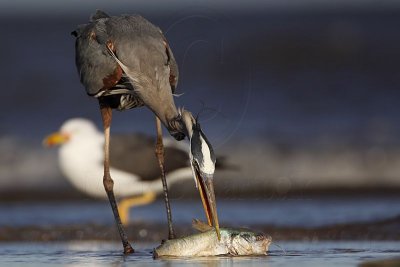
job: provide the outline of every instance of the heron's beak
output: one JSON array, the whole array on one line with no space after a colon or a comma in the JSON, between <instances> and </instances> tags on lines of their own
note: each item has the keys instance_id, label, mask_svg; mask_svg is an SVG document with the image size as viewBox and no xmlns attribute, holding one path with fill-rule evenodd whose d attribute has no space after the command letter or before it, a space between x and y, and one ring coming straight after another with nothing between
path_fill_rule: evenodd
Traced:
<instances>
[{"instance_id":1,"label":"heron's beak","mask_svg":"<svg viewBox=\"0 0 400 267\"><path fill-rule=\"evenodd\" d=\"M197 182L200 195L209 225L215 228L218 239L219 241L221 237L220 234L219 222L217 213L216 202L213 183L213 177L202 175L196 166L194 166L195 174Z\"/></svg>"},{"instance_id":2,"label":"heron's beak","mask_svg":"<svg viewBox=\"0 0 400 267\"><path fill-rule=\"evenodd\" d=\"M51 147L59 145L66 143L69 139L69 135L64 133L59 132L55 132L47 136L42 142L45 147Z\"/></svg>"}]
</instances>

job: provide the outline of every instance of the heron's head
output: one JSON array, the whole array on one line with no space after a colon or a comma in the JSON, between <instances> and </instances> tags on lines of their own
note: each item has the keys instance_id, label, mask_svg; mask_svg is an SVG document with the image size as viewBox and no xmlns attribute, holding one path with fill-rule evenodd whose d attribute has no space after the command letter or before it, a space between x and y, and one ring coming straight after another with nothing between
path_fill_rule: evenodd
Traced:
<instances>
[{"instance_id":1,"label":"heron's head","mask_svg":"<svg viewBox=\"0 0 400 267\"><path fill-rule=\"evenodd\" d=\"M180 115L189 139L190 145L189 157L197 189L199 190L204 209L210 226L214 226L217 232L218 238L220 238L219 226L213 182L215 168L216 158L212 147L202 130L199 122L195 119L191 113L181 109Z\"/></svg>"}]
</instances>

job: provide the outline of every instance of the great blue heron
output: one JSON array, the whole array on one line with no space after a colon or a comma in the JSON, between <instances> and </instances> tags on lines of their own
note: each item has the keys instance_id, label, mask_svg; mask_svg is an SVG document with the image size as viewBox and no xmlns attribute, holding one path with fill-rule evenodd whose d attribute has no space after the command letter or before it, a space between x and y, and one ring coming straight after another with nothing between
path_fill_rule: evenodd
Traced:
<instances>
[{"instance_id":1,"label":"great blue heron","mask_svg":"<svg viewBox=\"0 0 400 267\"><path fill-rule=\"evenodd\" d=\"M87 94L98 99L103 123L105 140L104 145L104 169L103 184L112 208L125 253L134 252L122 226L113 190L113 181L110 175L109 159L110 129L112 114L112 109L125 110L146 105L156 116L157 141L155 149L161 171L168 222L169 238L174 238L164 167L164 152L162 138L161 121L176 140L182 140L187 136L190 141L190 159L196 184L200 194L209 224L214 226L219 238L219 227L213 183L213 176L215 168L215 156L211 146L201 129L200 125L190 112L176 108L173 98L173 94L178 83L178 67L167 41L160 29L139 15L110 16L101 11L97 11L92 17L88 24L81 25L72 33L76 38L76 63L80 79L86 90Z\"/></svg>"}]
</instances>

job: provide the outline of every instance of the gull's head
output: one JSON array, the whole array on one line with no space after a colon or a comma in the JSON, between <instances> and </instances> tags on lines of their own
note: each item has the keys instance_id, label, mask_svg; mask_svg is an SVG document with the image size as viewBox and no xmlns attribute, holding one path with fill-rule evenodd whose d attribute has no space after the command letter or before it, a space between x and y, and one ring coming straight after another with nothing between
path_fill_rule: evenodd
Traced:
<instances>
[{"instance_id":1,"label":"gull's head","mask_svg":"<svg viewBox=\"0 0 400 267\"><path fill-rule=\"evenodd\" d=\"M87 137L87 136L92 138L98 134L98 130L93 122L87 119L81 118L73 118L65 121L58 132L55 132L47 136L43 141L43 145L47 147L59 146L70 142L83 137Z\"/></svg>"},{"instance_id":2,"label":"gull's head","mask_svg":"<svg viewBox=\"0 0 400 267\"><path fill-rule=\"evenodd\" d=\"M190 149L189 153L190 161L197 189L199 190L204 209L206 214L209 225L215 227L217 234L219 240L220 236L219 226L213 182L216 159L212 146L203 132L197 119L194 118L191 113L184 110L180 111L181 117L186 129L190 144Z\"/></svg>"}]
</instances>

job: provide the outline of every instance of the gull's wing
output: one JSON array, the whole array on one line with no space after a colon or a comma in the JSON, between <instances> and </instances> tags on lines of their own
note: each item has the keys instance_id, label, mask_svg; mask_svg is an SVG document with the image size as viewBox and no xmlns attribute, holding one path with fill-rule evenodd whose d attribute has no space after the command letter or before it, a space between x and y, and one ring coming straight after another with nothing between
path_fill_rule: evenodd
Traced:
<instances>
[{"instance_id":1,"label":"gull's wing","mask_svg":"<svg viewBox=\"0 0 400 267\"><path fill-rule=\"evenodd\" d=\"M115 135L111 135L110 146L110 163L112 168L118 169L127 172L133 173L140 177L141 180L147 181L159 179L160 175L160 170L157 159L155 155L155 139L141 134L119 134ZM176 147L165 146L165 170L167 173L180 168L188 167L188 153L185 151Z\"/></svg>"}]
</instances>

